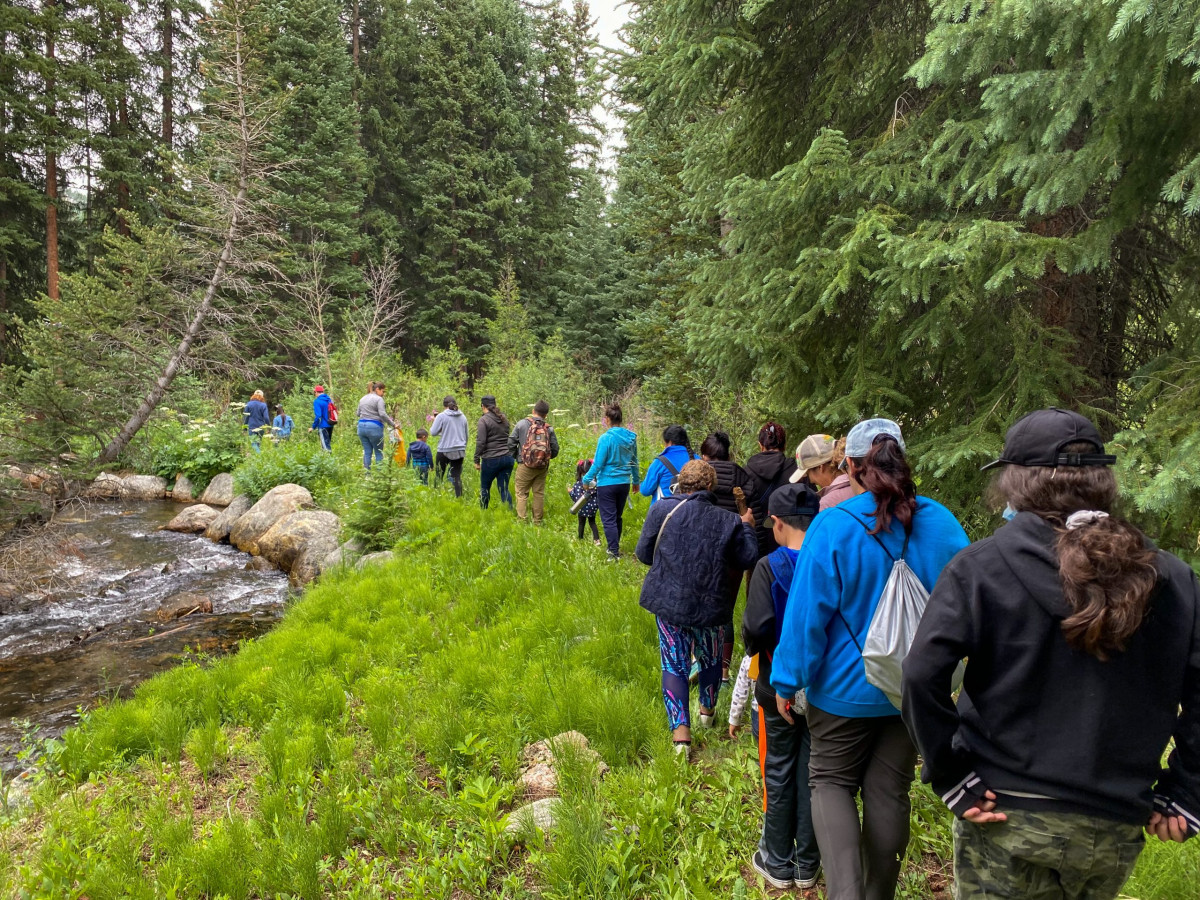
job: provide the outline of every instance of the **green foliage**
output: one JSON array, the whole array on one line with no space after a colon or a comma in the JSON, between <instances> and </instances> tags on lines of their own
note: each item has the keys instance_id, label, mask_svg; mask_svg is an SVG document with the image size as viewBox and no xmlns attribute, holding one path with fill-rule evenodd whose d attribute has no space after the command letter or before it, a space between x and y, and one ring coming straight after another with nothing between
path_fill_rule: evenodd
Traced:
<instances>
[{"instance_id":1,"label":"green foliage","mask_svg":"<svg viewBox=\"0 0 1200 900\"><path fill-rule=\"evenodd\" d=\"M347 535L360 541L366 551L390 550L401 537L408 510L407 493L415 480L388 454L384 460L373 465L359 495L352 503L343 520Z\"/></svg>"},{"instance_id":2,"label":"green foliage","mask_svg":"<svg viewBox=\"0 0 1200 900\"><path fill-rule=\"evenodd\" d=\"M168 408L161 408L158 420L147 429L150 433L148 437L151 472L171 481L178 473L188 477L196 490L202 490L215 475L225 472L231 472L243 461L247 440L242 426L240 410L228 411L214 421L192 418Z\"/></svg>"},{"instance_id":3,"label":"green foliage","mask_svg":"<svg viewBox=\"0 0 1200 900\"><path fill-rule=\"evenodd\" d=\"M243 494L255 501L276 486L291 483L301 485L310 491L320 505L322 498L336 491L349 476L331 454L325 452L317 441L293 439L274 445L264 441L262 453L250 453L233 473L236 493Z\"/></svg>"}]
</instances>

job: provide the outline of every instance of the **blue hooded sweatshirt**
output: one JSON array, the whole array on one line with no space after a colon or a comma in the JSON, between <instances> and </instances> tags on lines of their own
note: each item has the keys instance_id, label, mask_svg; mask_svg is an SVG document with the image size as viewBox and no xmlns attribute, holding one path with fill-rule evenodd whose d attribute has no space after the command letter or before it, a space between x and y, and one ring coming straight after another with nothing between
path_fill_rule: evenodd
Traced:
<instances>
[{"instance_id":1,"label":"blue hooded sweatshirt","mask_svg":"<svg viewBox=\"0 0 1200 900\"><path fill-rule=\"evenodd\" d=\"M660 488L664 497L671 496L670 483L675 477L665 465L660 457L666 457L679 472L687 462L698 457L691 455L686 447L679 445L672 445L665 448L650 464L646 474L640 485L639 491L644 496L651 497L651 504L657 499Z\"/></svg>"},{"instance_id":2,"label":"blue hooded sweatshirt","mask_svg":"<svg viewBox=\"0 0 1200 900\"><path fill-rule=\"evenodd\" d=\"M585 485L595 481L598 486L607 486L636 483L639 466L635 432L620 426L615 426L610 428L599 438L593 464L583 478Z\"/></svg>"},{"instance_id":3,"label":"blue hooded sweatshirt","mask_svg":"<svg viewBox=\"0 0 1200 900\"><path fill-rule=\"evenodd\" d=\"M843 717L864 718L900 715L881 690L867 682L860 650L892 568L892 558L899 557L904 540L903 528L894 520L890 529L877 535L887 551L866 530L875 526L873 511L878 503L870 493L862 493L818 514L808 529L797 563L788 599L779 645L773 660L771 683L779 695L790 697L804 687L809 703L822 711ZM930 592L945 564L969 543L962 526L942 504L919 496L905 561Z\"/></svg>"},{"instance_id":4,"label":"blue hooded sweatshirt","mask_svg":"<svg viewBox=\"0 0 1200 900\"><path fill-rule=\"evenodd\" d=\"M331 399L327 393L322 392L316 395L313 402L314 418L312 426L313 429L330 427L330 423L328 418Z\"/></svg>"}]
</instances>

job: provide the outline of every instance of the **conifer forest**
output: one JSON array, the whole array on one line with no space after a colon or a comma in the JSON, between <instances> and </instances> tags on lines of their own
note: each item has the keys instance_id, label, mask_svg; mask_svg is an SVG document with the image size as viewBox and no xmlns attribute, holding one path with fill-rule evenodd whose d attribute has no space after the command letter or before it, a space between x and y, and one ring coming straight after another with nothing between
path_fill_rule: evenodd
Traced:
<instances>
[{"instance_id":1,"label":"conifer forest","mask_svg":"<svg viewBox=\"0 0 1200 900\"><path fill-rule=\"evenodd\" d=\"M0 718L7 718L8 626L68 576L31 576L100 478L137 473L204 486L225 474L249 505L281 485L299 485L361 551L390 556L379 566L339 564L279 605L277 624L229 645L179 645L141 687L97 674L62 723L23 722L0 767L0 894L13 897L684 898L779 896L750 867L763 815L758 760L748 739L697 738L691 767L676 766L662 717L653 618L637 606L644 568L576 540L567 490L595 449L605 403L619 401L640 442L641 479L667 425L684 425L696 450L708 432L725 431L744 462L764 422L780 423L791 451L807 434L845 435L858 421L881 415L901 425L918 492L948 507L975 541L1002 522L984 465L997 457L1012 423L1029 411L1056 406L1086 414L1115 456L1121 515L1200 571L1200 0L631 0L612 6L623 27L604 33L588 0L3 0L0 15ZM363 474L354 403L386 380L386 406L407 443L456 395L474 430L480 398L495 398L515 423L543 399L563 447L546 486L547 525L539 531L475 502L480 485L466 448L465 498L422 484L402 456ZM918 779L898 897L950 899L953 882L950 813ZM1149 842L1122 897L1194 900L1200 880L1200 839L1178 847ZM564 732L582 733L591 747L554 751L555 828L514 824L533 743ZM244 404L259 391L296 429L250 445ZM342 408L328 453L310 426L315 384ZM630 550L647 511L635 487L625 527ZM148 648L187 617L129 634Z\"/></svg>"}]
</instances>

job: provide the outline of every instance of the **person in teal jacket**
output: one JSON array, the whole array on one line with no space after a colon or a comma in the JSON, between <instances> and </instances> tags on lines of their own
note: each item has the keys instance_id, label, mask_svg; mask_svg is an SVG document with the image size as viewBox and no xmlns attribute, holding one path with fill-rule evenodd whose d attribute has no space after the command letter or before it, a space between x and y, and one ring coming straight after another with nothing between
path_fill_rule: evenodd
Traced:
<instances>
[{"instance_id":1,"label":"person in teal jacket","mask_svg":"<svg viewBox=\"0 0 1200 900\"><path fill-rule=\"evenodd\" d=\"M621 426L623 415L620 404L610 403L605 409L603 421L607 429L599 438L592 466L582 479L586 486L596 485L596 496L610 559L618 558L624 508L633 486L637 484L639 469L637 445L637 434Z\"/></svg>"},{"instance_id":2,"label":"person in teal jacket","mask_svg":"<svg viewBox=\"0 0 1200 900\"><path fill-rule=\"evenodd\" d=\"M847 437L848 472L857 495L820 513L809 528L796 567L771 676L781 715L792 720L791 699L803 688L807 695L807 718L811 736L810 775L813 813L829 900L887 900L893 896L909 837L910 789L917 753L898 711L879 688L867 683L861 649L895 560L902 556L926 589L931 591L943 567L969 542L963 528L943 505L916 494L899 427L887 419L873 419L857 424ZM861 825L855 799L861 790L863 814Z\"/></svg>"}]
</instances>

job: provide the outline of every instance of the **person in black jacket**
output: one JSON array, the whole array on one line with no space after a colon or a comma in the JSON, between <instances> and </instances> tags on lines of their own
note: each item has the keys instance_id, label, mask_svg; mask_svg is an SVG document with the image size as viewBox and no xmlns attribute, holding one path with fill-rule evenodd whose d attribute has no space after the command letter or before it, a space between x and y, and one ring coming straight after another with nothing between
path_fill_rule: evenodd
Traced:
<instances>
[{"instance_id":1,"label":"person in black jacket","mask_svg":"<svg viewBox=\"0 0 1200 900\"><path fill-rule=\"evenodd\" d=\"M758 556L751 512L740 516L718 508L712 490L716 475L708 464L698 460L687 463L680 472L679 492L650 506L636 550L637 558L650 567L643 583L639 604L657 617L661 658L663 699L677 752L686 753L691 741L688 676L692 655L700 662L699 693L702 725L712 727L720 684L721 660L725 624L731 620L732 608L726 586L726 570L731 566L740 570L753 566Z\"/></svg>"},{"instance_id":2,"label":"person in black jacket","mask_svg":"<svg viewBox=\"0 0 1200 900\"><path fill-rule=\"evenodd\" d=\"M924 761L923 775L954 813L956 897L1075 897L1099 900L1116 897L1143 847L1143 828L1163 840L1181 841L1200 832L1200 589L1192 569L1171 554L1155 549L1140 531L1111 513L1118 489L1100 435L1089 420L1073 412L1051 408L1024 416L1007 433L997 485L1011 519L997 533L961 551L941 573L904 665L903 713ZM952 698L952 676L961 659L968 659L958 706ZM1165 770L1159 765L1170 739L1176 742Z\"/></svg>"},{"instance_id":3,"label":"person in black jacket","mask_svg":"<svg viewBox=\"0 0 1200 900\"><path fill-rule=\"evenodd\" d=\"M495 396L488 395L482 398L481 405L484 412L478 420L474 458L475 468L480 471L480 501L482 508L488 509L491 487L494 481L497 485L501 501L511 508L514 503L509 489L509 480L516 462L508 449L510 427L508 419L498 407Z\"/></svg>"},{"instance_id":4,"label":"person in black jacket","mask_svg":"<svg viewBox=\"0 0 1200 900\"><path fill-rule=\"evenodd\" d=\"M765 520L770 496L782 485L789 483L797 468L795 460L791 454L786 453L786 433L782 426L774 422L769 422L760 429L758 436L759 452L747 459L743 470L756 482L751 508L759 525L756 530L760 559L775 550L778 545L773 535L773 530Z\"/></svg>"}]
</instances>

